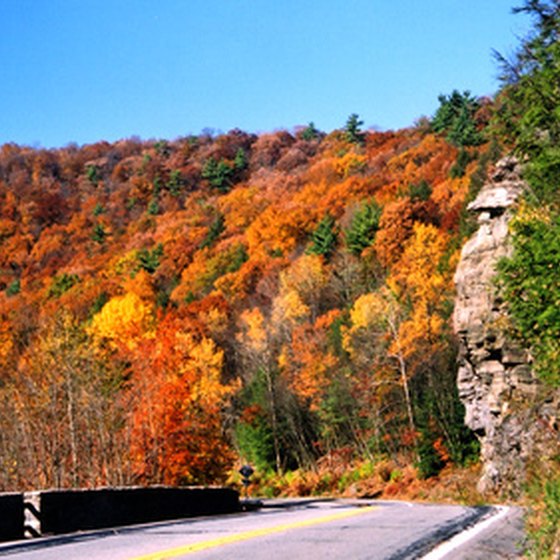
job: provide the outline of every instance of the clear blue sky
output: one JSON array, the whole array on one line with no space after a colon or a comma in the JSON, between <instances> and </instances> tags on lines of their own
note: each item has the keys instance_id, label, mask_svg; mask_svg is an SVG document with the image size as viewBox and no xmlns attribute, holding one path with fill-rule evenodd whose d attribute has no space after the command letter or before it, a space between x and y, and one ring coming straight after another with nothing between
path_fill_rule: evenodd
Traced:
<instances>
[{"instance_id":1,"label":"clear blue sky","mask_svg":"<svg viewBox=\"0 0 560 560\"><path fill-rule=\"evenodd\" d=\"M420 116L434 114L438 94L467 89L477 95L493 94L497 88L497 70L491 54L493 48L505 53L511 52L527 28L527 21L510 13L515 0L0 0L0 141L52 147L131 137L172 139L211 128L224 132L236 127L256 133L310 123L327 132L343 126L349 114L359 113L367 127L398 128L411 125Z\"/></svg>"}]
</instances>

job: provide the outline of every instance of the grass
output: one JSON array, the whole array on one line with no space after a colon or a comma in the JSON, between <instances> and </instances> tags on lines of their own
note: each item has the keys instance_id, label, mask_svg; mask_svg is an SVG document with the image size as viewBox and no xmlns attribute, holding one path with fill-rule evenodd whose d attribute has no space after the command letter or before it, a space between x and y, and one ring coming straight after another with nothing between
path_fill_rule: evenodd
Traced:
<instances>
[{"instance_id":1,"label":"grass","mask_svg":"<svg viewBox=\"0 0 560 560\"><path fill-rule=\"evenodd\" d=\"M529 514L527 518L527 526L529 542L527 557L535 560L560 558L560 471L555 472L541 473L533 476L526 492Z\"/></svg>"},{"instance_id":2,"label":"grass","mask_svg":"<svg viewBox=\"0 0 560 560\"><path fill-rule=\"evenodd\" d=\"M458 503L468 505L478 505L486 501L476 489L476 484L480 476L480 464L475 464L468 467L446 466L438 476L422 480L414 466L403 458L397 460L381 457L374 461L368 460L357 460L351 461L330 457L321 461L315 469L305 470L300 469L283 473L267 472L255 472L249 490L251 497L295 497L320 496L331 497L397 499L445 503ZM241 488L241 478L235 471L230 478L230 484Z\"/></svg>"}]
</instances>

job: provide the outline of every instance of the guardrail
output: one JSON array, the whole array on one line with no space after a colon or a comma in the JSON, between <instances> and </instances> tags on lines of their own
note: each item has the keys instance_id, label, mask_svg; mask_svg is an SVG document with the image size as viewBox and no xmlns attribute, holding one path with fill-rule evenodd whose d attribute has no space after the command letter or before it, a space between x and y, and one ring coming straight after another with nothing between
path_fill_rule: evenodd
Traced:
<instances>
[{"instance_id":1,"label":"guardrail","mask_svg":"<svg viewBox=\"0 0 560 560\"><path fill-rule=\"evenodd\" d=\"M77 531L98 529L206 515L233 513L240 510L239 493L233 489L223 488L212 488L129 487L121 488L54 490L0 495L0 541L17 540L22 538L64 534Z\"/></svg>"},{"instance_id":2,"label":"guardrail","mask_svg":"<svg viewBox=\"0 0 560 560\"><path fill-rule=\"evenodd\" d=\"M11 494L0 494L0 542L21 539L24 535L24 501L23 494L19 493Z\"/></svg>"}]
</instances>

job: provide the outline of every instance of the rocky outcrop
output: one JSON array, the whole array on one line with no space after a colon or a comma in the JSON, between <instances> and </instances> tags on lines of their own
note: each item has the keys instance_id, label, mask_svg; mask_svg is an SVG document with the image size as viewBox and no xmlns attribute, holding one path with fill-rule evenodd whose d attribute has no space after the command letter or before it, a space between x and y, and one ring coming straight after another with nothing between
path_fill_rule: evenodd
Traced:
<instances>
[{"instance_id":1,"label":"rocky outcrop","mask_svg":"<svg viewBox=\"0 0 560 560\"><path fill-rule=\"evenodd\" d=\"M499 260L510 253L508 226L512 207L526 186L520 176L519 163L513 158L505 158L498 163L494 174L468 208L478 215L479 228L463 248L455 278L457 294L454 316L454 327L460 343L458 380L459 394L466 410L466 423L480 438L483 473L478 490L485 492L507 488L515 492L523 479L525 466L535 440L534 431L537 427L532 406L539 386L531 368L530 354L515 344L507 334L506 326L507 316L495 286L496 266Z\"/></svg>"}]
</instances>

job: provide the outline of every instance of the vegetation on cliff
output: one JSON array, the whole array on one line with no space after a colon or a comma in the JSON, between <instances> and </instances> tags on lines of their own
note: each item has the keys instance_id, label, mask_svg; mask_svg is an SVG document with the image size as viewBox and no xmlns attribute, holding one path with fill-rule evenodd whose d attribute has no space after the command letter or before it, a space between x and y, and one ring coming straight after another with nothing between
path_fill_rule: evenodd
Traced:
<instances>
[{"instance_id":1,"label":"vegetation on cliff","mask_svg":"<svg viewBox=\"0 0 560 560\"><path fill-rule=\"evenodd\" d=\"M519 334L534 353L536 367L545 381L555 387L560 386L560 283L557 272L560 264L560 199L557 180L560 175L560 117L558 110L560 103L560 4L556 2L528 2L516 11L529 13L535 20L534 31L521 45L513 60L502 60L504 87L499 97L495 120L498 130L524 162L524 176L531 186L513 225L515 251L513 257L502 264L502 276L507 300Z\"/></svg>"},{"instance_id":2,"label":"vegetation on cliff","mask_svg":"<svg viewBox=\"0 0 560 560\"><path fill-rule=\"evenodd\" d=\"M515 11L527 14L533 18L533 29L510 61L500 56L503 72L503 88L497 99L497 108L494 123L497 131L518 155L524 164L524 175L530 186L512 224L513 255L501 263L500 282L512 320L515 333L532 353L535 369L544 383L543 389L533 405L536 410L546 402L556 405L549 422L537 418L553 443L552 447L540 449L538 460L530 461L532 467L527 494L532 498L534 515L531 521L535 557L557 557L560 551L560 459L558 440L558 417L560 377L560 281L558 273L560 266L560 192L558 188L560 176L560 2L556 0L527 0Z\"/></svg>"}]
</instances>

